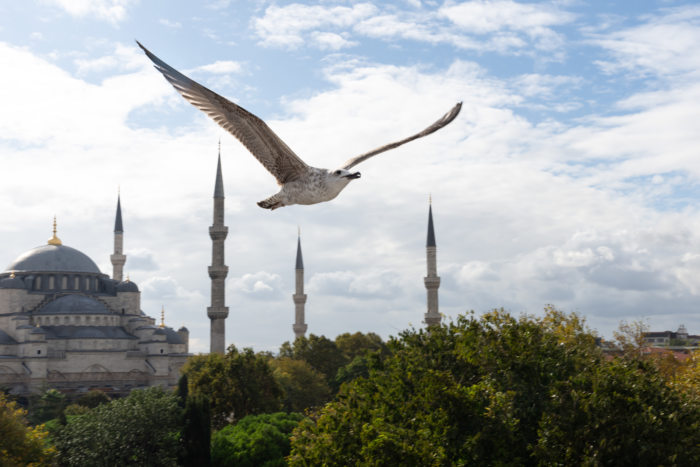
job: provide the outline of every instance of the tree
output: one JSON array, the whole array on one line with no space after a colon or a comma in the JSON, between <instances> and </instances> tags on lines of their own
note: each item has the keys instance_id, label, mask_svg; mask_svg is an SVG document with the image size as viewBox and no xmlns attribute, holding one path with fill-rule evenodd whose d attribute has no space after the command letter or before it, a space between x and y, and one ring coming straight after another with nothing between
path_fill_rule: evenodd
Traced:
<instances>
[{"instance_id":1,"label":"tree","mask_svg":"<svg viewBox=\"0 0 700 467\"><path fill-rule=\"evenodd\" d=\"M284 392L283 403L283 409L288 412L302 412L306 409L323 405L330 400L331 391L324 376L310 366L307 362L286 357L270 359L270 364L273 369L273 376Z\"/></svg>"},{"instance_id":2,"label":"tree","mask_svg":"<svg viewBox=\"0 0 700 467\"><path fill-rule=\"evenodd\" d=\"M107 394L102 391L98 390L91 390L86 393L80 396L76 401L77 404L91 409L103 404L110 402L111 398Z\"/></svg>"},{"instance_id":3,"label":"tree","mask_svg":"<svg viewBox=\"0 0 700 467\"><path fill-rule=\"evenodd\" d=\"M187 397L184 411L182 432L183 452L180 464L186 467L194 466L199 467L206 467L210 465L211 419L211 412L208 398L198 395Z\"/></svg>"},{"instance_id":4,"label":"tree","mask_svg":"<svg viewBox=\"0 0 700 467\"><path fill-rule=\"evenodd\" d=\"M212 465L217 466L259 467L269 467L286 466L285 458L289 453L290 447L289 436L303 416L297 413L283 413L278 413L247 416L234 425L229 425L214 434L212 441Z\"/></svg>"},{"instance_id":5,"label":"tree","mask_svg":"<svg viewBox=\"0 0 700 467\"><path fill-rule=\"evenodd\" d=\"M101 466L130 465L175 466L180 453L180 436L181 410L176 396L157 387L153 387L143 390L134 390L126 398L114 400L109 403L100 405L84 415L71 418L66 426L60 429L54 438L59 454L60 465L73 466Z\"/></svg>"},{"instance_id":6,"label":"tree","mask_svg":"<svg viewBox=\"0 0 700 467\"><path fill-rule=\"evenodd\" d=\"M356 357L365 355L369 352L378 352L385 356L388 352L388 348L379 335L371 332L366 334L359 332L352 333L345 333L336 337L335 344L349 362L353 361Z\"/></svg>"},{"instance_id":7,"label":"tree","mask_svg":"<svg viewBox=\"0 0 700 467\"><path fill-rule=\"evenodd\" d=\"M64 394L55 389L47 389L39 396L34 395L30 397L29 421L35 425L46 422L52 419L59 417L63 411L66 405L66 398Z\"/></svg>"},{"instance_id":8,"label":"tree","mask_svg":"<svg viewBox=\"0 0 700 467\"><path fill-rule=\"evenodd\" d=\"M34 427L29 426L26 418L27 412L14 401L9 400L7 395L0 391L0 465L10 467L32 465L37 466L52 465L56 450L47 443L48 433L42 425Z\"/></svg>"},{"instance_id":9,"label":"tree","mask_svg":"<svg viewBox=\"0 0 700 467\"><path fill-rule=\"evenodd\" d=\"M575 314L564 314L548 306L543 317L523 316L517 319L499 309L482 317L462 316L447 325L407 331L389 342L390 356L368 360L368 377L358 378L342 386L335 400L312 413L293 433L289 465L484 465L615 464L620 453L626 465L647 465L645 455L655 463L672 464L675 458L694 466L700 459L697 432L700 406L670 387L652 366L638 359L608 362L595 344L595 337ZM636 439L647 440L656 452L651 456L647 450L633 450ZM581 447L598 445L597 449L587 451Z\"/></svg>"},{"instance_id":10,"label":"tree","mask_svg":"<svg viewBox=\"0 0 700 467\"><path fill-rule=\"evenodd\" d=\"M190 357L181 370L188 378L189 394L205 396L210 400L213 429L217 429L251 414L274 412L281 408L283 392L274 378L266 356L255 354L252 349L244 349L241 353L232 344L225 355L215 353Z\"/></svg>"},{"instance_id":11,"label":"tree","mask_svg":"<svg viewBox=\"0 0 700 467\"><path fill-rule=\"evenodd\" d=\"M300 337L295 340L291 347L287 341L283 344L280 350L280 356L283 356L305 361L313 368L325 376L327 382L332 382L337 374L338 369L347 364L349 360L338 347L335 342L323 336L317 336L311 333L308 338L304 337Z\"/></svg>"},{"instance_id":12,"label":"tree","mask_svg":"<svg viewBox=\"0 0 700 467\"><path fill-rule=\"evenodd\" d=\"M669 386L666 379L649 363L641 360L617 359L599 366L587 368L584 372L556 385L551 394L552 406L543 416L539 426L539 439L534 451L538 459L545 464L585 465L697 465L700 461L700 407L696 404L687 404L682 395Z\"/></svg>"}]
</instances>

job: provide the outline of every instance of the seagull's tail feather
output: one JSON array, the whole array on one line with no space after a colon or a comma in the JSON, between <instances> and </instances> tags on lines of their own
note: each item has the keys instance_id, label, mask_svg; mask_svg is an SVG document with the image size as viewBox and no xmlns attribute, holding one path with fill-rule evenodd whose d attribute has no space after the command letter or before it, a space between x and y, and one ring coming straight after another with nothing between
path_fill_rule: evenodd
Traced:
<instances>
[{"instance_id":1,"label":"seagull's tail feather","mask_svg":"<svg viewBox=\"0 0 700 467\"><path fill-rule=\"evenodd\" d=\"M279 193L257 203L261 208L273 210L284 206L283 202L280 200Z\"/></svg>"}]
</instances>

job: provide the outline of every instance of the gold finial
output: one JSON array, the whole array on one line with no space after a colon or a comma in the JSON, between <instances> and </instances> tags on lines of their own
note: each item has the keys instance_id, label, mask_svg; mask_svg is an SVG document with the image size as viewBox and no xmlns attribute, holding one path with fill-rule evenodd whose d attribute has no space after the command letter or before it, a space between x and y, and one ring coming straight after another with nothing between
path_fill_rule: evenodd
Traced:
<instances>
[{"instance_id":1,"label":"gold finial","mask_svg":"<svg viewBox=\"0 0 700 467\"><path fill-rule=\"evenodd\" d=\"M11 271L10 276L10 278L14 279L15 277L15 272L13 271Z\"/></svg>"},{"instance_id":2,"label":"gold finial","mask_svg":"<svg viewBox=\"0 0 700 467\"><path fill-rule=\"evenodd\" d=\"M164 318L164 306L162 306L161 315L161 322L160 327L163 328L165 327Z\"/></svg>"},{"instance_id":3,"label":"gold finial","mask_svg":"<svg viewBox=\"0 0 700 467\"><path fill-rule=\"evenodd\" d=\"M429 196L429 204L432 205L432 193L430 193Z\"/></svg>"},{"instance_id":4,"label":"gold finial","mask_svg":"<svg viewBox=\"0 0 700 467\"><path fill-rule=\"evenodd\" d=\"M298 224L298 237L300 237L300 227Z\"/></svg>"},{"instance_id":5,"label":"gold finial","mask_svg":"<svg viewBox=\"0 0 700 467\"><path fill-rule=\"evenodd\" d=\"M128 273L127 274L126 281L124 282L130 282L130 279Z\"/></svg>"},{"instance_id":6,"label":"gold finial","mask_svg":"<svg viewBox=\"0 0 700 467\"><path fill-rule=\"evenodd\" d=\"M48 240L48 244L51 245L62 245L62 243L60 239L56 236L57 228L56 220L56 216L54 216L53 225L53 237Z\"/></svg>"},{"instance_id":7,"label":"gold finial","mask_svg":"<svg viewBox=\"0 0 700 467\"><path fill-rule=\"evenodd\" d=\"M219 138L218 145L218 153L220 157L221 147L221 138Z\"/></svg>"}]
</instances>

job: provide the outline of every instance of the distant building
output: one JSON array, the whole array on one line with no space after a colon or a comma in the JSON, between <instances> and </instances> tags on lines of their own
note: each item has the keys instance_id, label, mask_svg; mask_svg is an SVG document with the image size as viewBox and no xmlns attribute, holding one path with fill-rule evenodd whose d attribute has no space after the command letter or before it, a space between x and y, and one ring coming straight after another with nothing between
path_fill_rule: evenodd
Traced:
<instances>
[{"instance_id":1,"label":"distant building","mask_svg":"<svg viewBox=\"0 0 700 467\"><path fill-rule=\"evenodd\" d=\"M646 332L643 334L644 340L649 346L658 347L695 347L700 346L700 335L689 335L685 326L681 324L676 332L671 331L653 332Z\"/></svg>"},{"instance_id":2,"label":"distant building","mask_svg":"<svg viewBox=\"0 0 700 467\"><path fill-rule=\"evenodd\" d=\"M140 292L137 285L128 279L122 281L122 272L126 257L122 252L123 232L120 200L118 200L115 227L115 249L112 255L113 277L101 272L93 260L78 250L62 244L56 233L55 219L53 235L47 243L19 255L0 275L0 388L22 395L49 387L66 392L82 392L94 388L124 394L135 388L158 385L174 387L179 377L179 371L188 356L189 331L184 327L176 331L148 316L140 308Z\"/></svg>"}]
</instances>

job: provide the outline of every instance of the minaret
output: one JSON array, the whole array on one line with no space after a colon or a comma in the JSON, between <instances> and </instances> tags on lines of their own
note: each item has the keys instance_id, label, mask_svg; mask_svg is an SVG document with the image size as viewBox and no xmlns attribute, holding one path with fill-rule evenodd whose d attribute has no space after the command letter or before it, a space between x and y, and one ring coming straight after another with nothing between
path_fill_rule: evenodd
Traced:
<instances>
[{"instance_id":1,"label":"minaret","mask_svg":"<svg viewBox=\"0 0 700 467\"><path fill-rule=\"evenodd\" d=\"M120 201L120 194L118 194L118 198L114 231L114 253L109 257L113 266L113 279L120 282L123 280L123 267L127 258L123 253L123 228Z\"/></svg>"},{"instance_id":2,"label":"minaret","mask_svg":"<svg viewBox=\"0 0 700 467\"><path fill-rule=\"evenodd\" d=\"M212 264L208 269L211 280L211 306L207 308L207 314L211 321L210 336L210 353L225 353L225 320L228 315L228 309L225 305L225 279L229 269L224 263L224 242L229 229L224 225L224 193L220 157L220 143L214 194L213 224L209 229L209 233L212 240Z\"/></svg>"},{"instance_id":3,"label":"minaret","mask_svg":"<svg viewBox=\"0 0 700 467\"><path fill-rule=\"evenodd\" d=\"M300 239L300 233L299 231L298 238L295 272L295 293L293 296L293 300L295 304L295 322L293 326L293 330L295 334L295 338L304 337L308 325L305 322L305 304L308 296L304 292L304 271Z\"/></svg>"},{"instance_id":4,"label":"minaret","mask_svg":"<svg viewBox=\"0 0 700 467\"><path fill-rule=\"evenodd\" d=\"M436 243L433 225L432 210L432 199L430 199L427 239L426 245L427 265L427 275L424 279L424 283L427 290L427 312L424 316L424 320L427 326L439 325L441 321L441 317L438 310L438 290L440 283L440 278L437 274L436 255Z\"/></svg>"}]
</instances>

